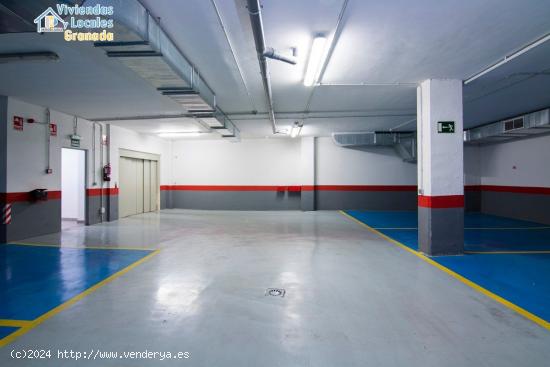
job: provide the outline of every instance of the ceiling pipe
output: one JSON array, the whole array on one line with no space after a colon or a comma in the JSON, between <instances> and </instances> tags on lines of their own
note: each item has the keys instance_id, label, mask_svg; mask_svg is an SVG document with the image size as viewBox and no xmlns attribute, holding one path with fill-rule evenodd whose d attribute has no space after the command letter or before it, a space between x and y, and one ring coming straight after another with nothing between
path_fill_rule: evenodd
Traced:
<instances>
[{"instance_id":1,"label":"ceiling pipe","mask_svg":"<svg viewBox=\"0 0 550 367\"><path fill-rule=\"evenodd\" d=\"M479 78L492 71L507 63L529 51L537 47L550 40L550 34L547 34L542 37L529 44L524 46L518 50L506 56L499 61L489 66L465 80L463 84L467 85L471 83Z\"/></svg>"},{"instance_id":2,"label":"ceiling pipe","mask_svg":"<svg viewBox=\"0 0 550 367\"><path fill-rule=\"evenodd\" d=\"M329 47L324 59L317 78L316 83L321 83L323 79L330 60L343 29L344 21L343 22L344 17L348 4L349 0L343 0L341 9L339 13L335 29L330 40ZM316 84L311 89L306 105L305 110L309 111L315 90Z\"/></svg>"},{"instance_id":3,"label":"ceiling pipe","mask_svg":"<svg viewBox=\"0 0 550 367\"><path fill-rule=\"evenodd\" d=\"M391 82L385 83L381 82L375 83L377 82L362 82L358 83L318 83L315 85L322 87L327 86L350 87L368 87L372 86L381 87L385 86L406 87L417 87L418 85L417 83L397 82Z\"/></svg>"},{"instance_id":4,"label":"ceiling pipe","mask_svg":"<svg viewBox=\"0 0 550 367\"><path fill-rule=\"evenodd\" d=\"M253 34L260 68L263 85L267 100L268 114L271 122L273 134L277 134L278 132L273 105L272 91L270 77L266 58L265 54L267 50L265 45L265 41L262 18L261 15L261 8L259 0L247 0L247 5Z\"/></svg>"},{"instance_id":5,"label":"ceiling pipe","mask_svg":"<svg viewBox=\"0 0 550 367\"><path fill-rule=\"evenodd\" d=\"M410 113L406 112L398 113L378 113L371 111L351 110L349 111L327 111L315 112L297 111L279 112L278 116L283 119L291 119L293 120L303 118L321 119L338 118L393 117L405 117L416 116L416 113ZM176 115L160 115L138 116L125 116L115 117L93 118L88 118L89 121L102 122L110 122L140 120L160 120L167 119L192 118L196 116L192 114L180 114ZM236 120L256 120L266 117L268 113L238 112L225 114L227 117ZM211 116L203 116L206 117L213 117Z\"/></svg>"},{"instance_id":6,"label":"ceiling pipe","mask_svg":"<svg viewBox=\"0 0 550 367\"><path fill-rule=\"evenodd\" d=\"M297 62L295 57L294 56L290 57L285 56L278 53L272 48L271 47L267 47L263 53L263 56L276 60L282 61L292 65L296 65Z\"/></svg>"}]
</instances>

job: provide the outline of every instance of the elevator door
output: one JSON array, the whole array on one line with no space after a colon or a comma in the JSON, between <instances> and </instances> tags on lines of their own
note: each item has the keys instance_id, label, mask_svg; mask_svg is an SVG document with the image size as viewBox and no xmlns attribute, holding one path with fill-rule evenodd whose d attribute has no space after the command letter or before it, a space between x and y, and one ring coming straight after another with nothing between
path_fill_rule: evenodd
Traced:
<instances>
[{"instance_id":1,"label":"elevator door","mask_svg":"<svg viewBox=\"0 0 550 367\"><path fill-rule=\"evenodd\" d=\"M124 157L120 157L120 193L119 197L120 201L119 206L120 217L125 217L133 215L157 210L158 194L158 163L155 161L146 160Z\"/></svg>"}]
</instances>

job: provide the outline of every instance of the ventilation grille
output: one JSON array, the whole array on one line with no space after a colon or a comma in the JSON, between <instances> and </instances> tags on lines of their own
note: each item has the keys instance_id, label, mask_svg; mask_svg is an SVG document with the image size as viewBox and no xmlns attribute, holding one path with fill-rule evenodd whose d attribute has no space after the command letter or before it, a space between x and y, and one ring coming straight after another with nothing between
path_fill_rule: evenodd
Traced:
<instances>
[{"instance_id":1,"label":"ventilation grille","mask_svg":"<svg viewBox=\"0 0 550 367\"><path fill-rule=\"evenodd\" d=\"M504 131L509 131L513 130L520 129L524 128L524 121L523 117L521 117L519 118L513 119L505 121L504 122Z\"/></svg>"}]
</instances>

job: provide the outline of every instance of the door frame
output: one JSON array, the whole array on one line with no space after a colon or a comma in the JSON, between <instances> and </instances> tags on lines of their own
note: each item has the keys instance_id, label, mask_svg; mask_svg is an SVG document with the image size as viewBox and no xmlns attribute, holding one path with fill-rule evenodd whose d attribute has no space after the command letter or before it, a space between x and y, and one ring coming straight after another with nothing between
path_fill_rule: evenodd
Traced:
<instances>
[{"instance_id":1,"label":"door frame","mask_svg":"<svg viewBox=\"0 0 550 367\"><path fill-rule=\"evenodd\" d=\"M88 173L88 153L89 155L88 149L84 148L64 147L64 145L61 149L61 181L63 176L63 149L66 149L82 151L84 152L84 188L83 186L84 194L84 223L87 227L89 224L88 200L87 190L88 188L89 171ZM61 187L61 207L63 204L63 199L62 184ZM60 217L63 221L62 211Z\"/></svg>"}]
</instances>

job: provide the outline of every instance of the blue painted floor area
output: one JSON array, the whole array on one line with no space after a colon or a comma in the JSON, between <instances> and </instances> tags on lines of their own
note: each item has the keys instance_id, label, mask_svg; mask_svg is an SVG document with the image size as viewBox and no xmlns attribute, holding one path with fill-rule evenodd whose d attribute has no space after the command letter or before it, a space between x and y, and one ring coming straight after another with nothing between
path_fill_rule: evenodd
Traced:
<instances>
[{"instance_id":1,"label":"blue painted floor area","mask_svg":"<svg viewBox=\"0 0 550 367\"><path fill-rule=\"evenodd\" d=\"M33 320L43 314L68 300L94 285L151 253L149 250L119 250L52 247L45 247L7 244L0 246L0 299L0 319Z\"/></svg>"},{"instance_id":2,"label":"blue painted floor area","mask_svg":"<svg viewBox=\"0 0 550 367\"><path fill-rule=\"evenodd\" d=\"M550 251L550 229L529 229L507 230L503 229L499 230L496 229L492 230L465 230L465 251Z\"/></svg>"},{"instance_id":3,"label":"blue painted floor area","mask_svg":"<svg viewBox=\"0 0 550 367\"><path fill-rule=\"evenodd\" d=\"M0 326L0 339L4 338L5 337L18 330L19 329L18 327L14 327Z\"/></svg>"},{"instance_id":4,"label":"blue painted floor area","mask_svg":"<svg viewBox=\"0 0 550 367\"><path fill-rule=\"evenodd\" d=\"M550 251L550 229L541 224L476 213L465 213L465 251L482 252L487 254L467 254L463 256L444 256L431 258L434 260L486 289L544 319L550 321L550 254L542 253L520 254L500 254L495 252L508 251ZM375 212L347 211L348 214L393 239L414 250L418 250L417 212Z\"/></svg>"},{"instance_id":5,"label":"blue painted floor area","mask_svg":"<svg viewBox=\"0 0 550 367\"><path fill-rule=\"evenodd\" d=\"M417 216L417 212L413 211L402 211L388 212L370 211L348 210L346 213L376 229L383 228L392 228L397 229L412 228L416 229L418 225ZM484 214L482 213L469 212L465 214L465 228L548 228L549 226L543 224Z\"/></svg>"},{"instance_id":6,"label":"blue painted floor area","mask_svg":"<svg viewBox=\"0 0 550 367\"><path fill-rule=\"evenodd\" d=\"M465 244L465 251L486 252L513 251L550 251L550 229L519 229L517 230L465 230L464 238ZM417 229L378 229L378 231L390 237L415 250L419 250L418 243L418 233Z\"/></svg>"},{"instance_id":7,"label":"blue painted floor area","mask_svg":"<svg viewBox=\"0 0 550 367\"><path fill-rule=\"evenodd\" d=\"M433 258L437 262L507 300L546 320L550 321L550 254L500 254L496 255L476 254L461 256L446 256Z\"/></svg>"}]
</instances>

